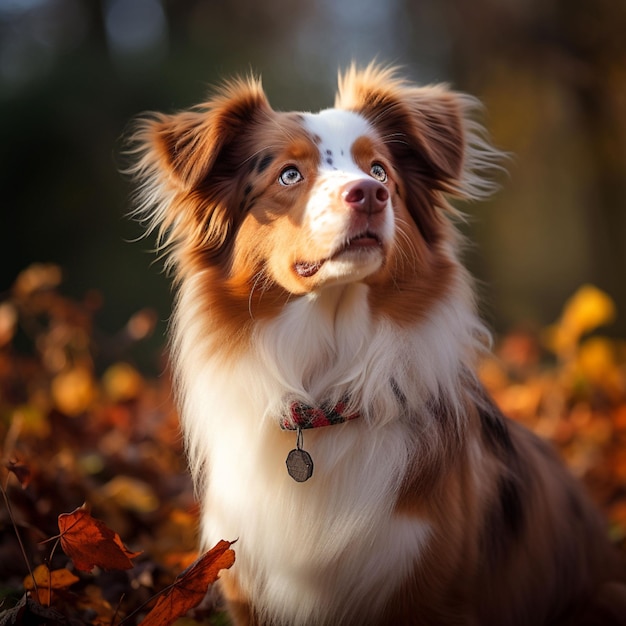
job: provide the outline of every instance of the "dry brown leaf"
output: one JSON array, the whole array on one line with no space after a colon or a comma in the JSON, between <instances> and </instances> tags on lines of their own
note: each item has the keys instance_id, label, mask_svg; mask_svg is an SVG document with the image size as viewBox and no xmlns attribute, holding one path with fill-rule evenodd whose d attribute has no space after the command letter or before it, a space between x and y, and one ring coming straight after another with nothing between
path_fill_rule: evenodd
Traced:
<instances>
[{"instance_id":1,"label":"dry brown leaf","mask_svg":"<svg viewBox=\"0 0 626 626\"><path fill-rule=\"evenodd\" d=\"M233 543L222 540L213 548L180 574L172 585L162 592L155 606L142 622L142 626L168 626L201 602L205 595L209 586L216 581L220 570L230 568L235 560L235 553L230 547Z\"/></svg>"},{"instance_id":2,"label":"dry brown leaf","mask_svg":"<svg viewBox=\"0 0 626 626\"><path fill-rule=\"evenodd\" d=\"M59 515L58 521L62 549L73 561L77 569L89 572L96 566L106 570L125 570L134 567L131 559L136 557L142 552L132 552L124 546L118 534L107 527L103 522L92 517L83 505L71 513Z\"/></svg>"}]
</instances>

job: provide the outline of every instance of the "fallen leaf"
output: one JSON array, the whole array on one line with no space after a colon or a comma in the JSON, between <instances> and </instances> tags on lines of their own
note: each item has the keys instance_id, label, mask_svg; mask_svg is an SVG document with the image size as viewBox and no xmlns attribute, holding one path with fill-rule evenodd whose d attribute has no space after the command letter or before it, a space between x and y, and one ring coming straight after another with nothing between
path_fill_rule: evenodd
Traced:
<instances>
[{"instance_id":1,"label":"fallen leaf","mask_svg":"<svg viewBox=\"0 0 626 626\"><path fill-rule=\"evenodd\" d=\"M118 363L109 367L103 375L102 382L105 393L115 402L124 402L139 397L142 391L144 384L143 378L137 370L127 363Z\"/></svg>"},{"instance_id":2,"label":"fallen leaf","mask_svg":"<svg viewBox=\"0 0 626 626\"><path fill-rule=\"evenodd\" d=\"M583 285L566 301L561 316L557 322L546 329L545 341L548 347L562 358L570 358L582 336L598 327L613 321L616 315L616 306L609 295L592 285Z\"/></svg>"},{"instance_id":3,"label":"fallen leaf","mask_svg":"<svg viewBox=\"0 0 626 626\"><path fill-rule=\"evenodd\" d=\"M60 373L51 381L51 394L57 408L66 415L73 417L80 415L91 406L96 396L96 386L92 374L89 369L83 366L76 366L76 367Z\"/></svg>"},{"instance_id":4,"label":"fallen leaf","mask_svg":"<svg viewBox=\"0 0 626 626\"><path fill-rule=\"evenodd\" d=\"M581 335L614 320L616 313L615 304L609 295L593 285L583 285L576 292L564 305L562 320L564 324L576 330Z\"/></svg>"},{"instance_id":5,"label":"fallen leaf","mask_svg":"<svg viewBox=\"0 0 626 626\"><path fill-rule=\"evenodd\" d=\"M230 568L235 560L235 552L229 547L234 543L222 540L213 548L202 556L194 563L177 577L173 584L162 592L156 604L142 622L142 626L168 626L202 601L206 594L208 587L216 581L220 570Z\"/></svg>"},{"instance_id":6,"label":"fallen leaf","mask_svg":"<svg viewBox=\"0 0 626 626\"><path fill-rule=\"evenodd\" d=\"M64 568L58 570L50 571L47 566L42 564L37 567L33 572L32 576L28 575L24 580L24 588L35 595L39 603L45 606L49 606L51 599L51 591L65 589L79 581L78 577L68 570Z\"/></svg>"},{"instance_id":7,"label":"fallen leaf","mask_svg":"<svg viewBox=\"0 0 626 626\"><path fill-rule=\"evenodd\" d=\"M62 549L73 561L78 570L90 572L96 565L106 570L123 570L130 569L135 566L130 559L137 557L142 552L131 552L122 542L118 534L107 527L103 522L92 517L83 505L71 513L59 515L58 521Z\"/></svg>"},{"instance_id":8,"label":"fallen leaf","mask_svg":"<svg viewBox=\"0 0 626 626\"><path fill-rule=\"evenodd\" d=\"M575 368L577 375L586 380L596 387L610 393L613 392L618 398L623 388L623 375L618 362L616 346L609 338L599 336L595 336L586 340L580 345L576 359Z\"/></svg>"}]
</instances>

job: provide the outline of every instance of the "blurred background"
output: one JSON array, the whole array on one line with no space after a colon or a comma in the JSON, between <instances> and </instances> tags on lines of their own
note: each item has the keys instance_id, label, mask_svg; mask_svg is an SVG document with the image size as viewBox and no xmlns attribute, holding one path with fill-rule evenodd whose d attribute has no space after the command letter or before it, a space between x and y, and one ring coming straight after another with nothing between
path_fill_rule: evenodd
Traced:
<instances>
[{"instance_id":1,"label":"blurred background","mask_svg":"<svg viewBox=\"0 0 626 626\"><path fill-rule=\"evenodd\" d=\"M483 315L497 334L496 357L481 364L480 377L504 412L553 442L608 516L611 539L626 553L626 0L139 0L0 0L0 492L9 489L0 503L0 623L22 595L28 563L66 567L68 559L41 540L58 534L58 516L87 502L131 549L144 552L127 576L102 571L54 597L54 604L71 623L110 623L125 615L135 624L148 597L165 586L196 557L196 515L168 380L164 346L171 301L169 282L138 225L128 218L131 184L120 174L124 135L135 116L149 110L176 112L204 100L211 86L234 74L259 73L275 109L317 110L332 105L338 69L354 61L402 65L407 77L419 83L445 82L484 101L484 121L496 146L512 155L498 193L488 202L458 206L469 216L463 227L471 243L464 259L478 280ZM22 535L26 548L23 556L15 538Z\"/></svg>"},{"instance_id":2,"label":"blurred background","mask_svg":"<svg viewBox=\"0 0 626 626\"><path fill-rule=\"evenodd\" d=\"M297 2L281 0L0 0L0 293L6 293L19 272L33 262L53 262L63 269L65 291L76 297L98 294L98 324L104 332L115 333L137 309L154 308L159 321L150 353L139 358L149 366L160 352L171 299L168 283L150 251L150 240L135 241L142 231L128 217L130 185L120 174L122 137L132 118L145 110L175 111L202 101L211 85L235 73L258 72L275 109L315 110L332 105L338 69L354 60L364 65L373 59L402 65L407 76L420 83L446 82L481 99L486 104L485 122L497 147L513 154L500 192L490 202L461 207L471 216L466 229L474 243L465 260L481 282L485 317L496 331L542 327L557 317L565 300L583 283L592 283L612 296L621 314L608 332L623 336L626 331L626 4L623 0L324 0Z\"/></svg>"}]
</instances>

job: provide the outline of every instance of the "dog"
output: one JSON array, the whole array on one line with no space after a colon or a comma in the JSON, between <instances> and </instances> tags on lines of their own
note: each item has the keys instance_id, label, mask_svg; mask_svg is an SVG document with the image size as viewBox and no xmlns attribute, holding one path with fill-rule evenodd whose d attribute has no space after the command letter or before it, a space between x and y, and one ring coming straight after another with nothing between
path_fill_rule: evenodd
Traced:
<instances>
[{"instance_id":1,"label":"dog","mask_svg":"<svg viewBox=\"0 0 626 626\"><path fill-rule=\"evenodd\" d=\"M340 76L335 106L317 113L279 112L270 107L259 80L251 76L227 81L203 104L175 115L149 114L141 118L132 135L130 173L138 180L134 212L148 232L158 232L158 246L173 277L176 295L170 335L173 376L191 471L201 506L202 546L237 537L235 566L221 574L219 585L234 624L279 626L434 625L526 626L572 624L624 624L626 613L616 557L606 537L603 521L546 443L502 415L477 379L476 363L489 347L489 333L478 316L472 279L459 260L462 243L451 199L474 200L489 196L501 157L475 119L477 101L442 86L418 87L400 77L397 69L373 64L364 68L350 67Z\"/></svg>"}]
</instances>

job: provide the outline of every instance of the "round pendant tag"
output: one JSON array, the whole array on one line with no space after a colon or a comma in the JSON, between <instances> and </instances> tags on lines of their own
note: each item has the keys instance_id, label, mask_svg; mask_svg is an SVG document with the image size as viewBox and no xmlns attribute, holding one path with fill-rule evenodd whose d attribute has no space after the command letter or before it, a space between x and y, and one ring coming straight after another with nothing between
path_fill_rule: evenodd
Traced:
<instances>
[{"instance_id":1,"label":"round pendant tag","mask_svg":"<svg viewBox=\"0 0 626 626\"><path fill-rule=\"evenodd\" d=\"M311 457L304 449L294 449L287 455L286 464L289 475L297 482L305 482L312 476L313 470L313 462Z\"/></svg>"}]
</instances>

